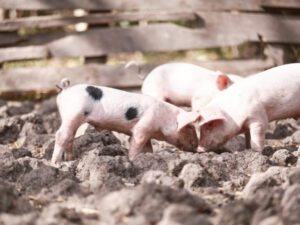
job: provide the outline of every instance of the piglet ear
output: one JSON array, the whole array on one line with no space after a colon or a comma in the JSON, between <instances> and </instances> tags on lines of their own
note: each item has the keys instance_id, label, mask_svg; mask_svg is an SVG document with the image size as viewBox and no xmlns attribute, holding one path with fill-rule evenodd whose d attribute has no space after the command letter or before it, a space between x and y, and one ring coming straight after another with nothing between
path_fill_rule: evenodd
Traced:
<instances>
[{"instance_id":1,"label":"piglet ear","mask_svg":"<svg viewBox=\"0 0 300 225\"><path fill-rule=\"evenodd\" d=\"M205 124L209 123L213 121L222 121L226 120L226 116L223 112L219 107L209 106L202 109L199 114L201 115L201 120L198 120L199 123L198 124L199 126L203 126Z\"/></svg>"},{"instance_id":2,"label":"piglet ear","mask_svg":"<svg viewBox=\"0 0 300 225\"><path fill-rule=\"evenodd\" d=\"M212 116L205 118L204 118L200 121L198 125L201 127L202 126L209 123L221 122L225 120L224 116L214 115L216 116Z\"/></svg>"},{"instance_id":3,"label":"piglet ear","mask_svg":"<svg viewBox=\"0 0 300 225\"><path fill-rule=\"evenodd\" d=\"M219 73L217 79L216 84L218 89L221 91L227 88L231 83L231 81L227 75L220 72L217 73Z\"/></svg>"},{"instance_id":4,"label":"piglet ear","mask_svg":"<svg viewBox=\"0 0 300 225\"><path fill-rule=\"evenodd\" d=\"M201 118L201 117L198 113L194 111L190 112L181 111L177 116L177 122L178 126L177 127L177 131L183 130L182 129L186 126L194 122L195 122Z\"/></svg>"}]
</instances>

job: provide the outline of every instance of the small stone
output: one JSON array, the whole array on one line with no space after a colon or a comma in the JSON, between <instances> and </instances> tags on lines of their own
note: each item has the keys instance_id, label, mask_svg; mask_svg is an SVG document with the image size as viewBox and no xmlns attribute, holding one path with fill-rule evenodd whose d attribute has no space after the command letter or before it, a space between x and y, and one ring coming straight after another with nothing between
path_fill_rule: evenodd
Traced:
<instances>
[{"instance_id":1,"label":"small stone","mask_svg":"<svg viewBox=\"0 0 300 225\"><path fill-rule=\"evenodd\" d=\"M300 144L300 130L296 131L294 134L293 132L292 138L293 142L298 143L296 144Z\"/></svg>"},{"instance_id":2,"label":"small stone","mask_svg":"<svg viewBox=\"0 0 300 225\"><path fill-rule=\"evenodd\" d=\"M205 225L209 225L211 224L206 217L206 216L199 214L196 210L191 207L184 205L173 204L168 207L164 212L164 214L162 220L157 224L160 225L200 225L198 224Z\"/></svg>"},{"instance_id":3,"label":"small stone","mask_svg":"<svg viewBox=\"0 0 300 225\"><path fill-rule=\"evenodd\" d=\"M300 222L300 214L296 212L300 212L300 186L298 185L293 185L286 190L284 195L282 199L282 203L281 204L283 208L282 211L282 217L285 225L286 224L299 224Z\"/></svg>"},{"instance_id":4,"label":"small stone","mask_svg":"<svg viewBox=\"0 0 300 225\"><path fill-rule=\"evenodd\" d=\"M203 185L205 182L205 171L202 166L198 165L199 164L187 163L183 168L179 176L184 182L184 187L187 189Z\"/></svg>"},{"instance_id":5,"label":"small stone","mask_svg":"<svg viewBox=\"0 0 300 225\"><path fill-rule=\"evenodd\" d=\"M274 149L270 146L266 146L264 149L263 147L262 154L266 156L270 156L274 154L275 150L276 149Z\"/></svg>"},{"instance_id":6,"label":"small stone","mask_svg":"<svg viewBox=\"0 0 300 225\"><path fill-rule=\"evenodd\" d=\"M287 180L287 173L288 169L285 167L277 167L273 166L275 167L270 167L267 171L260 173L254 173L245 187L242 193L243 198L246 199L252 199L256 192L265 188L268 188L276 186L286 182Z\"/></svg>"},{"instance_id":7,"label":"small stone","mask_svg":"<svg viewBox=\"0 0 300 225\"><path fill-rule=\"evenodd\" d=\"M141 180L141 183L154 183L178 188L182 188L184 184L183 180L180 179L174 176L168 176L165 172L158 170L149 170L151 171L147 171L143 176Z\"/></svg>"},{"instance_id":8,"label":"small stone","mask_svg":"<svg viewBox=\"0 0 300 225\"><path fill-rule=\"evenodd\" d=\"M256 205L244 202L240 200L241 201L236 201L225 206L221 211L217 218L217 225L228 225L247 224L251 224L251 220L255 211L256 207Z\"/></svg>"},{"instance_id":9,"label":"small stone","mask_svg":"<svg viewBox=\"0 0 300 225\"><path fill-rule=\"evenodd\" d=\"M259 224L257 225L284 225L281 219L277 216L270 216L272 217L268 217L259 222Z\"/></svg>"},{"instance_id":10,"label":"small stone","mask_svg":"<svg viewBox=\"0 0 300 225\"><path fill-rule=\"evenodd\" d=\"M297 160L297 158L291 154L290 153L287 149L279 149L281 150L277 150L273 155L271 159L276 165L282 166L286 166L288 164L292 164L296 162Z\"/></svg>"},{"instance_id":11,"label":"small stone","mask_svg":"<svg viewBox=\"0 0 300 225\"><path fill-rule=\"evenodd\" d=\"M292 170L289 175L289 183L292 184L300 184L300 168L295 168L295 170Z\"/></svg>"}]
</instances>

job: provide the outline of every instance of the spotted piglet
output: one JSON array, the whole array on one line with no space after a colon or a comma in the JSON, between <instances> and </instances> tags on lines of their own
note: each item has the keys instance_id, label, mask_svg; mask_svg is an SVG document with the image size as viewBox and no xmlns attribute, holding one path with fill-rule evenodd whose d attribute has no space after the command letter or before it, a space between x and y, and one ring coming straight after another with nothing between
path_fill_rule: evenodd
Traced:
<instances>
[{"instance_id":1,"label":"spotted piglet","mask_svg":"<svg viewBox=\"0 0 300 225\"><path fill-rule=\"evenodd\" d=\"M151 138L166 141L185 151L196 151L198 142L194 126L186 123L190 113L168 103L156 99L150 96L127 92L111 88L106 87L81 84L69 87L69 81L63 80L61 83L63 90L57 97L57 103L62 122L60 127L55 136L55 145L52 160L53 163L61 162L64 152L67 160L73 159L72 148L74 135L81 124L88 123L93 126L98 130L106 129L124 133L131 136L129 152L129 157L132 161L140 152L152 152L152 147L150 141Z\"/></svg>"}]
</instances>

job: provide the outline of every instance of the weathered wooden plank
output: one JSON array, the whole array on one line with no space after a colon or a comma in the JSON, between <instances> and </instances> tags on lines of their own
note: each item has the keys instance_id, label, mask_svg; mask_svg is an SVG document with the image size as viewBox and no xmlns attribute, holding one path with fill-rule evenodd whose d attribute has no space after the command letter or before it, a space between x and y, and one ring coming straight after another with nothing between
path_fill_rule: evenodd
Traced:
<instances>
[{"instance_id":1,"label":"weathered wooden plank","mask_svg":"<svg viewBox=\"0 0 300 225\"><path fill-rule=\"evenodd\" d=\"M142 81L136 76L138 75L131 72L126 73L126 71L122 68L125 66L116 66L94 65L90 64L90 65L76 67L72 68L62 67L50 67L28 68L24 68L5 70L0 70L0 91L10 91L14 90L18 91L47 90L54 89L56 84L59 84L62 78L67 77L71 80L73 84L78 83L88 83L99 84L107 86L122 87L134 87L140 85Z\"/></svg>"},{"instance_id":2,"label":"weathered wooden plank","mask_svg":"<svg viewBox=\"0 0 300 225\"><path fill-rule=\"evenodd\" d=\"M91 29L85 32L72 34L64 36L66 34L60 33L38 35L21 44L29 46L34 45L44 47L50 56L59 57L72 56L70 57L82 56L91 57L105 55L112 53L141 51L144 52L151 52L172 51L188 49L212 47L219 46L223 46L242 43L243 39L229 38L225 35L221 37L211 33L207 33L206 30L196 30L185 28L172 24L156 24L143 27L121 28L103 28ZM28 53L28 58L38 55L33 51ZM13 59L14 55L10 54L11 60ZM4 60L0 58L0 62Z\"/></svg>"},{"instance_id":3,"label":"weathered wooden plank","mask_svg":"<svg viewBox=\"0 0 300 225\"><path fill-rule=\"evenodd\" d=\"M268 69L277 65L275 61L273 59L269 58L267 59L258 59L236 60L224 60L216 61L196 62L192 62L195 64L203 67L206 68L217 71L221 71L225 73L234 74L239 75L244 77L264 70Z\"/></svg>"},{"instance_id":4,"label":"weathered wooden plank","mask_svg":"<svg viewBox=\"0 0 300 225\"><path fill-rule=\"evenodd\" d=\"M206 48L236 45L246 42L256 42L260 41L259 35L265 42L274 43L289 43L300 44L300 17L296 16L265 15L261 14L239 14L198 12L197 15L203 20L204 28L194 29L187 28L172 24L153 24L148 26L124 28L99 28L91 29L85 32L68 34L62 32L58 33L38 35L30 38L21 46L31 46L33 45L43 47L49 56L58 57L64 57L68 56L73 57L82 56L91 57L105 55L112 53L129 52L141 51L144 52L158 52L184 50L199 48ZM29 57L39 55L33 51L27 53ZM13 60L14 55L10 53L10 59ZM2 60L0 54L0 61L4 61Z\"/></svg>"},{"instance_id":5,"label":"weathered wooden plank","mask_svg":"<svg viewBox=\"0 0 300 225\"><path fill-rule=\"evenodd\" d=\"M0 0L0 6L5 9L37 10L65 9L76 9L80 8L90 10L180 10L184 9L195 10L248 10L252 11L257 10L261 10L260 5L259 7L260 0L215 0L211 1L205 0L171 0L167 1L157 0L146 1L136 0L121 1L103 0L74 0L70 1L54 0L49 1L49 0Z\"/></svg>"},{"instance_id":6,"label":"weathered wooden plank","mask_svg":"<svg viewBox=\"0 0 300 225\"><path fill-rule=\"evenodd\" d=\"M0 33L0 47L3 46L7 46L15 44L17 44L17 43L22 41L23 39L23 38L14 33Z\"/></svg>"},{"instance_id":7,"label":"weathered wooden plank","mask_svg":"<svg viewBox=\"0 0 300 225\"><path fill-rule=\"evenodd\" d=\"M80 17L70 16L53 15L49 16L41 16L21 18L13 20L5 20L0 22L0 31L12 31L17 30L21 28L47 28L52 27L63 26L82 22L90 24L99 24L124 21L138 21L142 20L151 21L164 21L193 20L197 18L194 13L190 11L172 12L160 12L146 11L144 12L135 12L127 13L129 12L121 13L102 13L92 14Z\"/></svg>"},{"instance_id":8,"label":"weathered wooden plank","mask_svg":"<svg viewBox=\"0 0 300 225\"><path fill-rule=\"evenodd\" d=\"M0 92L18 91L47 90L51 90L55 89L55 85L59 83L62 78L67 77L71 80L73 84L80 83L87 83L99 85L109 86L117 88L131 88L138 87L142 84L142 80L138 76L134 70L130 69L124 69L124 65L107 65L91 64L89 65L81 66L72 68L60 67L25 68L5 70L0 70ZM252 60L215 61L211 62L200 62L194 63L204 67L215 70L220 70L224 72L242 75L248 75L274 66L273 60L254 59ZM150 72L156 65L144 64L146 65L141 65L141 75L144 76Z\"/></svg>"},{"instance_id":9,"label":"weathered wooden plank","mask_svg":"<svg viewBox=\"0 0 300 225\"><path fill-rule=\"evenodd\" d=\"M207 34L217 35L217 37L210 37L216 40L220 39L230 39L237 40L241 39L245 41L258 41L258 35L260 35L265 42L278 43L300 43L300 29L297 28L300 27L300 16L272 15L262 14L240 13L236 13L232 14L228 13L217 13L213 12L209 13L205 12L198 12L199 17L203 19L206 29Z\"/></svg>"},{"instance_id":10,"label":"weathered wooden plank","mask_svg":"<svg viewBox=\"0 0 300 225\"><path fill-rule=\"evenodd\" d=\"M298 0L262 0L261 5L261 6L271 8L275 8L292 9L300 9L300 1Z\"/></svg>"},{"instance_id":11,"label":"weathered wooden plank","mask_svg":"<svg viewBox=\"0 0 300 225\"><path fill-rule=\"evenodd\" d=\"M4 48L0 49L0 63L2 63L8 61L17 60L36 59L46 58L48 56L48 52L46 48L42 46L32 46L28 47L20 47Z\"/></svg>"}]
</instances>

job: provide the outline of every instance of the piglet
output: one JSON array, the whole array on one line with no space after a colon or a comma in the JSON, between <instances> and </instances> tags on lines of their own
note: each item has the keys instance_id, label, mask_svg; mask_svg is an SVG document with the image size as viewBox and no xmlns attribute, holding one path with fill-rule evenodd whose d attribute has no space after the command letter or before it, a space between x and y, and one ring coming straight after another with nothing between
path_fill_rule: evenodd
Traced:
<instances>
[{"instance_id":1,"label":"piglet","mask_svg":"<svg viewBox=\"0 0 300 225\"><path fill-rule=\"evenodd\" d=\"M200 130L201 136L199 142L199 150L204 150L218 148L231 138L236 135L247 130L250 132L251 146L253 150L263 150L265 139L265 132L269 121L271 121L289 118L296 118L300 116L300 63L296 63L279 66L251 76L240 81L234 84L230 87L217 95L209 104L200 111L200 114L195 113L186 123L194 121L198 121L200 125Z\"/></svg>"},{"instance_id":2,"label":"piglet","mask_svg":"<svg viewBox=\"0 0 300 225\"><path fill-rule=\"evenodd\" d=\"M196 151L198 143L195 127L191 124L186 123L186 119L190 118L190 113L170 104L156 99L150 96L127 92L111 88L84 84L80 84L69 87L69 80L62 80L62 90L57 97L57 103L62 122L60 127L55 136L55 145L52 160L53 164L61 161L64 151L67 160L71 160L73 156L72 151L72 146L75 133L81 124L88 123L93 126L98 130L107 129L131 135L129 154L130 161L134 159L136 155L142 152L152 152L152 147L150 141L151 138L166 141L185 151Z\"/></svg>"},{"instance_id":3,"label":"piglet","mask_svg":"<svg viewBox=\"0 0 300 225\"><path fill-rule=\"evenodd\" d=\"M196 65L185 63L170 63L161 65L152 70L145 79L142 86L142 93L169 102L178 106L183 106L192 107L192 110L199 110L211 101L216 94L230 86L234 82L241 80L241 77L234 75L227 75L220 72L212 71Z\"/></svg>"}]
</instances>

